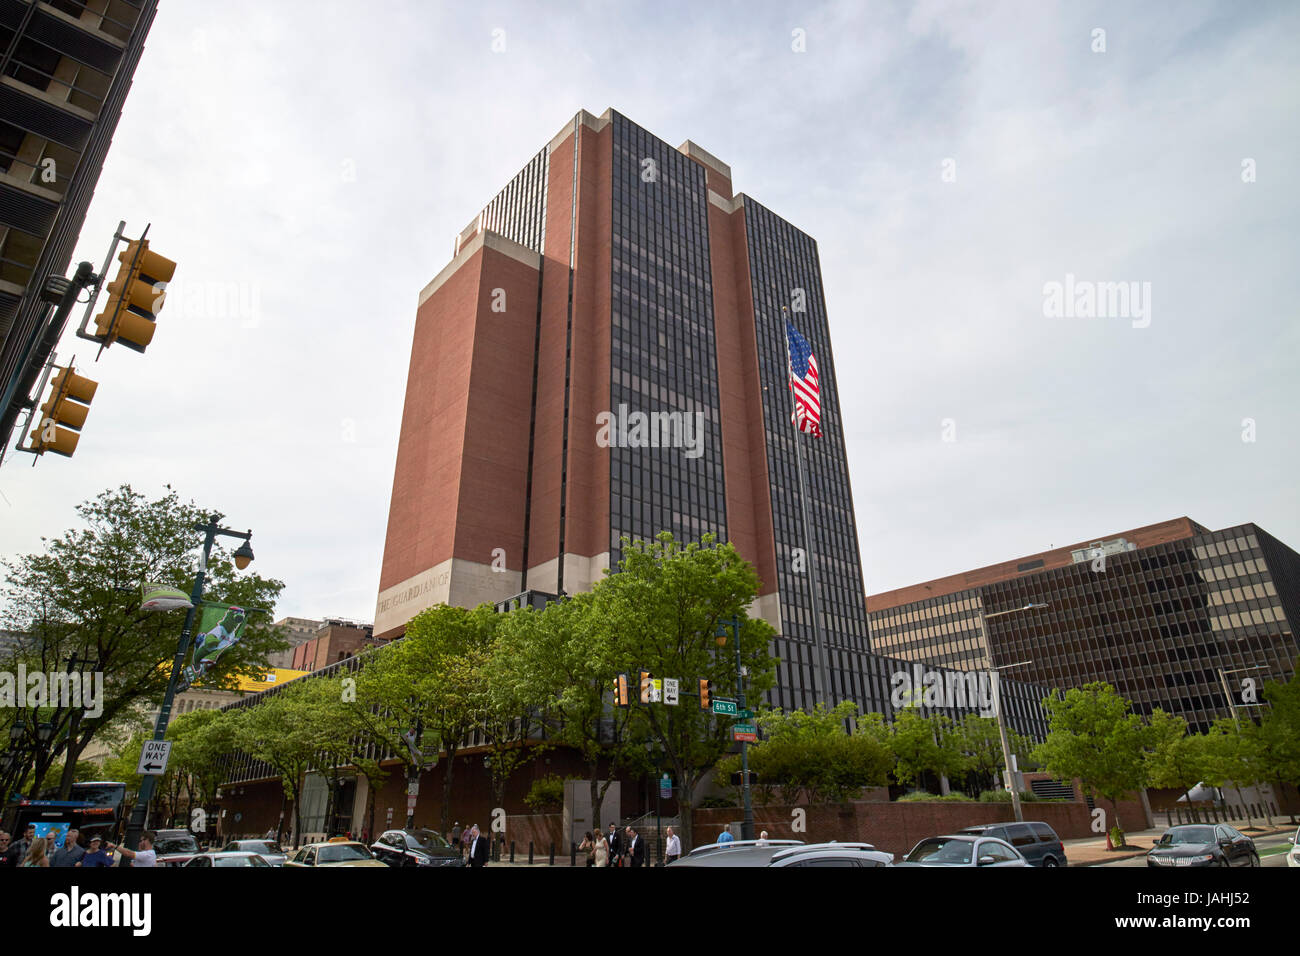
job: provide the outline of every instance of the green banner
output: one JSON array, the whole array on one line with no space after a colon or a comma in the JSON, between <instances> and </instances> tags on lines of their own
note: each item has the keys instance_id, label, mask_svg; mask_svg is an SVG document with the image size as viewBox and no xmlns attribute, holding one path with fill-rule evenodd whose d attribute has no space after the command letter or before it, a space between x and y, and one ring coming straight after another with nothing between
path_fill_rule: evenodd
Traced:
<instances>
[{"instance_id":1,"label":"green banner","mask_svg":"<svg viewBox=\"0 0 1300 956\"><path fill-rule=\"evenodd\" d=\"M239 607L204 603L200 612L197 636L193 640L191 662L183 671L177 686L177 693L183 692L209 672L224 651L238 642L242 635L246 616L245 610Z\"/></svg>"}]
</instances>

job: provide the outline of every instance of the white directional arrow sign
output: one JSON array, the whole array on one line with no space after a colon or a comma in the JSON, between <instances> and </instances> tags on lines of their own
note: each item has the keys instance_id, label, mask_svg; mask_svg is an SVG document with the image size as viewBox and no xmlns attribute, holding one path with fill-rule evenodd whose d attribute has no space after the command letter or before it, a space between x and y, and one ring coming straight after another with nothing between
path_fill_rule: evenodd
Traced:
<instances>
[{"instance_id":1,"label":"white directional arrow sign","mask_svg":"<svg viewBox=\"0 0 1300 956\"><path fill-rule=\"evenodd\" d=\"M161 775L165 772L172 744L171 741L148 740L144 742L137 770L137 775Z\"/></svg>"}]
</instances>

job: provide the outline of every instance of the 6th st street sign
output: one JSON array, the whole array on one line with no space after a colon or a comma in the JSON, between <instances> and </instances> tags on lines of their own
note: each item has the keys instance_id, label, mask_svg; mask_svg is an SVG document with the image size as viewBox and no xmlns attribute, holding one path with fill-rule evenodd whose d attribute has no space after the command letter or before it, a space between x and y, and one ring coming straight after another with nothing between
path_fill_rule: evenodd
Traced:
<instances>
[{"instance_id":1,"label":"6th st street sign","mask_svg":"<svg viewBox=\"0 0 1300 956\"><path fill-rule=\"evenodd\" d=\"M140 775L159 776L165 772L172 744L171 741L148 740L144 742L136 774Z\"/></svg>"}]
</instances>

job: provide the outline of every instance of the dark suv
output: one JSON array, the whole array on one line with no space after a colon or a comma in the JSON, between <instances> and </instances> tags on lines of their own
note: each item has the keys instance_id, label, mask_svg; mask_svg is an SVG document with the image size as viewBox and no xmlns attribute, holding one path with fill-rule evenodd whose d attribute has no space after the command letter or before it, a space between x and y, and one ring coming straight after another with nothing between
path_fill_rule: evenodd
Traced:
<instances>
[{"instance_id":1,"label":"dark suv","mask_svg":"<svg viewBox=\"0 0 1300 956\"><path fill-rule=\"evenodd\" d=\"M370 848L376 858L393 867L459 867L463 865L460 851L435 832L423 829L395 829L385 831Z\"/></svg>"},{"instance_id":2,"label":"dark suv","mask_svg":"<svg viewBox=\"0 0 1300 956\"><path fill-rule=\"evenodd\" d=\"M1018 822L973 826L962 829L959 833L972 834L1001 839L1015 847L1033 867L1055 867L1068 865L1063 844L1056 832L1047 824L1040 822Z\"/></svg>"},{"instance_id":3,"label":"dark suv","mask_svg":"<svg viewBox=\"0 0 1300 956\"><path fill-rule=\"evenodd\" d=\"M177 867L186 865L189 861L202 852L194 835L187 829L162 829L155 832L153 848L156 853L156 865L162 867Z\"/></svg>"}]
</instances>

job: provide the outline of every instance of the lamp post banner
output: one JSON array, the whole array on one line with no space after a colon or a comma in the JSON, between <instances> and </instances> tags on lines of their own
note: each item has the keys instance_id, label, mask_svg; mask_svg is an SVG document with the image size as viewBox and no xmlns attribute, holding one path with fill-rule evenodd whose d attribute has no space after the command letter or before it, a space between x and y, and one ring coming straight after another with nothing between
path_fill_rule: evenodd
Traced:
<instances>
[{"instance_id":1,"label":"lamp post banner","mask_svg":"<svg viewBox=\"0 0 1300 956\"><path fill-rule=\"evenodd\" d=\"M242 636L247 613L242 607L214 604L204 604L201 610L199 633L193 644L191 662L182 672L176 689L178 693L184 691L210 671L224 651L235 644Z\"/></svg>"}]
</instances>

